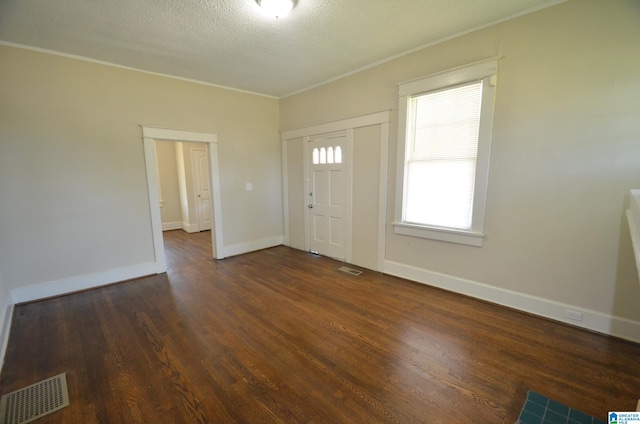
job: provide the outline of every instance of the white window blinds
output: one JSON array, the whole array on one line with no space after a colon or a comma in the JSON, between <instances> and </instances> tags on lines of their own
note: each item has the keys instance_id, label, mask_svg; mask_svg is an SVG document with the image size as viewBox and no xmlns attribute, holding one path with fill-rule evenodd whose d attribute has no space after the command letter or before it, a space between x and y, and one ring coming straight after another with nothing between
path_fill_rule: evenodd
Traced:
<instances>
[{"instance_id":1,"label":"white window blinds","mask_svg":"<svg viewBox=\"0 0 640 424\"><path fill-rule=\"evenodd\" d=\"M403 221L416 224L459 229L470 229L472 222L473 202L483 82L479 81L473 83L444 90L410 97L408 108L407 148L405 168L406 172L404 217Z\"/></svg>"}]
</instances>

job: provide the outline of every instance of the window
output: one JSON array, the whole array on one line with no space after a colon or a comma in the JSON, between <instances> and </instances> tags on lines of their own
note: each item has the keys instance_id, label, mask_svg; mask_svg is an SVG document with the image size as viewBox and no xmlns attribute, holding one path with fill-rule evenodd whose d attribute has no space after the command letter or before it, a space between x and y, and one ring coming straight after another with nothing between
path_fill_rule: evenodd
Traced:
<instances>
[{"instance_id":1,"label":"window","mask_svg":"<svg viewBox=\"0 0 640 424\"><path fill-rule=\"evenodd\" d=\"M312 163L316 165L319 164L338 164L342 163L342 152L340 146L330 147L327 149L323 147L319 149L315 147L312 152Z\"/></svg>"},{"instance_id":2,"label":"window","mask_svg":"<svg viewBox=\"0 0 640 424\"><path fill-rule=\"evenodd\" d=\"M493 60L475 64L400 85L398 186L394 227L395 233L478 246L482 246L491 135L497 61Z\"/></svg>"}]
</instances>

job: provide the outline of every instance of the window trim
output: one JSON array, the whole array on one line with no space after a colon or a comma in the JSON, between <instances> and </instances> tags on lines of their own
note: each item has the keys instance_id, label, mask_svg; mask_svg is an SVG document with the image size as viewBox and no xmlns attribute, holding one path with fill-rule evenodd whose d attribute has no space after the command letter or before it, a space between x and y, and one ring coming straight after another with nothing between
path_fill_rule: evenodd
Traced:
<instances>
[{"instance_id":1,"label":"window trim","mask_svg":"<svg viewBox=\"0 0 640 424\"><path fill-rule=\"evenodd\" d=\"M399 84L398 146L396 188L395 221L392 223L396 234L430 239L481 247L485 236L484 227L488 182L491 144L497 75L498 58L492 58ZM407 119L408 106L411 96L454 87L476 81L483 81L483 88L474 191L474 197L472 209L472 224L469 230L423 225L403 221L403 209L405 202L406 169Z\"/></svg>"}]
</instances>

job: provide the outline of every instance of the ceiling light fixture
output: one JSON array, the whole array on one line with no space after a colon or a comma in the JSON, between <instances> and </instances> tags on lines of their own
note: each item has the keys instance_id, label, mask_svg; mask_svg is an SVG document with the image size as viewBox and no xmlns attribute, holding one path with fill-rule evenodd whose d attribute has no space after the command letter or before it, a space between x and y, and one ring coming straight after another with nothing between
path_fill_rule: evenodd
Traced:
<instances>
[{"instance_id":1,"label":"ceiling light fixture","mask_svg":"<svg viewBox=\"0 0 640 424\"><path fill-rule=\"evenodd\" d=\"M256 0L263 10L268 14L276 18L280 18L286 16L290 12L294 5L293 0Z\"/></svg>"}]
</instances>

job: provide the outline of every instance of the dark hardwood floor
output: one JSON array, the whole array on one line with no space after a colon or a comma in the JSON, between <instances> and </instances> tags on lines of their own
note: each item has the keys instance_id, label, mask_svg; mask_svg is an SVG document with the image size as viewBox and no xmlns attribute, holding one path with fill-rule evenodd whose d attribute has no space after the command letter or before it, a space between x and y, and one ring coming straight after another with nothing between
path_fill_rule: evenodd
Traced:
<instances>
[{"instance_id":1,"label":"dark hardwood floor","mask_svg":"<svg viewBox=\"0 0 640 424\"><path fill-rule=\"evenodd\" d=\"M514 423L526 390L531 389L604 420L607 411L634 410L640 393L640 345L599 335L437 289L369 271L357 277L338 271L339 262L281 246L220 261L211 260L210 233L191 234L174 231L165 233L168 273L38 302L16 306L0 389L4 394L66 371L71 405L42 419L38 423L245 423Z\"/></svg>"}]
</instances>

